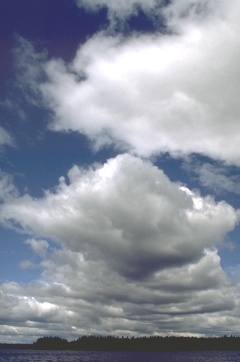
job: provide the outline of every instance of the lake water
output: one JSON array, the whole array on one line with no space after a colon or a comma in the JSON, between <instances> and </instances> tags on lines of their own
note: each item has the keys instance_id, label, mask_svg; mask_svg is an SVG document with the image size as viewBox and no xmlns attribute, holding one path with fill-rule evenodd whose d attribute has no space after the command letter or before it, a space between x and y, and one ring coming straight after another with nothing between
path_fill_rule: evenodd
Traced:
<instances>
[{"instance_id":1,"label":"lake water","mask_svg":"<svg viewBox=\"0 0 240 362\"><path fill-rule=\"evenodd\" d=\"M78 351L43 351L21 350L0 350L0 362L160 362L204 362L231 362L240 361L240 351L201 351L195 352L191 351L181 352L114 352Z\"/></svg>"}]
</instances>

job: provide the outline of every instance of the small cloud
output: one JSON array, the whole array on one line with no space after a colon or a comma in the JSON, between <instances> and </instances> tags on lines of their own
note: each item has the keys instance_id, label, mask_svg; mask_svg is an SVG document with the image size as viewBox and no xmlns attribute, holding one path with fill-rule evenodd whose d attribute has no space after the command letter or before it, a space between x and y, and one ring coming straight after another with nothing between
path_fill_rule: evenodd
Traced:
<instances>
[{"instance_id":1,"label":"small cloud","mask_svg":"<svg viewBox=\"0 0 240 362\"><path fill-rule=\"evenodd\" d=\"M19 193L13 182L13 177L7 173L3 172L0 169L0 201L6 201L15 198L19 195Z\"/></svg>"},{"instance_id":2,"label":"small cloud","mask_svg":"<svg viewBox=\"0 0 240 362\"><path fill-rule=\"evenodd\" d=\"M33 269L38 268L38 265L28 260L25 260L21 262L20 261L19 265L21 269Z\"/></svg>"},{"instance_id":3,"label":"small cloud","mask_svg":"<svg viewBox=\"0 0 240 362\"><path fill-rule=\"evenodd\" d=\"M224 192L229 192L237 194L240 194L240 178L239 171L236 167L232 167L221 162L201 162L195 157L188 157L185 162L183 167L186 171L190 172L194 172L197 177L198 182L209 191L213 192L218 195Z\"/></svg>"},{"instance_id":4,"label":"small cloud","mask_svg":"<svg viewBox=\"0 0 240 362\"><path fill-rule=\"evenodd\" d=\"M44 81L45 77L44 65L48 54L44 51L40 52L39 53L35 51L33 43L18 35L15 35L15 46L13 50L14 57L15 61L16 74L15 87L18 89L28 102L36 106L42 105L41 96L39 89L39 85ZM20 117L25 118L25 115L21 109L17 106L14 107ZM9 105L11 106L12 101L9 101Z\"/></svg>"},{"instance_id":5,"label":"small cloud","mask_svg":"<svg viewBox=\"0 0 240 362\"><path fill-rule=\"evenodd\" d=\"M15 146L15 142L13 138L8 131L7 131L2 127L0 127L0 147L6 146L10 146L14 147Z\"/></svg>"},{"instance_id":6,"label":"small cloud","mask_svg":"<svg viewBox=\"0 0 240 362\"><path fill-rule=\"evenodd\" d=\"M25 242L25 244L29 245L36 254L43 258L45 258L46 257L48 252L49 244L46 240L27 239Z\"/></svg>"}]
</instances>

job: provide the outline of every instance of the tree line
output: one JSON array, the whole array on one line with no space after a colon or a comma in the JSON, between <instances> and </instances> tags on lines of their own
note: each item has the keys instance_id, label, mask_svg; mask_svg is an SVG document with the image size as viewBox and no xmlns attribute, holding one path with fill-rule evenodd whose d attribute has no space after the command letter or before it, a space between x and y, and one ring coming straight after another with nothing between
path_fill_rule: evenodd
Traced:
<instances>
[{"instance_id":1,"label":"tree line","mask_svg":"<svg viewBox=\"0 0 240 362\"><path fill-rule=\"evenodd\" d=\"M28 349L45 350L80 350L85 351L89 350L94 351L115 351L119 350L130 351L160 351L207 350L240 350L240 337L231 336L202 338L196 337L177 337L173 336L165 337L156 336L148 337L132 337L96 336L82 336L75 340L70 342L65 339L58 337L42 337L32 344L0 344L0 348Z\"/></svg>"}]
</instances>

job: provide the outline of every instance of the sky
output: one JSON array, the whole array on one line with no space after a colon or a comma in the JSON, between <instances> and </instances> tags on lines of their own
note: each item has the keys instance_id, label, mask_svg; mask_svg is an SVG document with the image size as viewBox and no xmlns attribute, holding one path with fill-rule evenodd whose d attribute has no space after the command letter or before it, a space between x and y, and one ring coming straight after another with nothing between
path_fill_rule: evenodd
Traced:
<instances>
[{"instance_id":1,"label":"sky","mask_svg":"<svg viewBox=\"0 0 240 362\"><path fill-rule=\"evenodd\" d=\"M240 335L240 202L240 105L239 101L240 85L239 63L240 59L240 4L237 0L2 0L0 6L0 308L0 342L15 343L30 343L43 336L57 336L72 340L84 335L145 336L209 336Z\"/></svg>"}]
</instances>

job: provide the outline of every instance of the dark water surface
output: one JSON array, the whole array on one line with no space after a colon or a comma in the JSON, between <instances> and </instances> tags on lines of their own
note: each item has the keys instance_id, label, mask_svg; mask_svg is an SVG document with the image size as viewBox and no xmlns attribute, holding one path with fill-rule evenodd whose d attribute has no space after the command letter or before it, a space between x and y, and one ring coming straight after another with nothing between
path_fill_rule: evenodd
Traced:
<instances>
[{"instance_id":1,"label":"dark water surface","mask_svg":"<svg viewBox=\"0 0 240 362\"><path fill-rule=\"evenodd\" d=\"M76 362L157 362L161 361L166 362L209 362L207 361L216 362L231 362L240 361L240 351L199 351L195 352L191 351L171 352L113 352L79 351L43 351L21 350L0 350L0 362Z\"/></svg>"}]
</instances>

